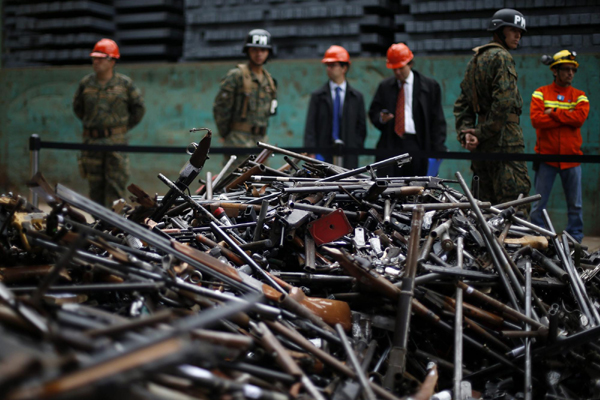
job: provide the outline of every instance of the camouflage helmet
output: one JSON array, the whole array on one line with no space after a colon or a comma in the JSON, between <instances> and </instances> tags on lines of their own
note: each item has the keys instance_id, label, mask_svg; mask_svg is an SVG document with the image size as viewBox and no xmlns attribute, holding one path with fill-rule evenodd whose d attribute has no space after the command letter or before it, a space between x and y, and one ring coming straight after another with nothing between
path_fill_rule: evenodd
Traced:
<instances>
[{"instance_id":1,"label":"camouflage helmet","mask_svg":"<svg viewBox=\"0 0 600 400\"><path fill-rule=\"evenodd\" d=\"M526 22L525 18L522 13L516 10L512 9L505 8L497 11L492 17L489 24L487 31L494 32L506 26L513 27L520 29L526 32Z\"/></svg>"}]
</instances>

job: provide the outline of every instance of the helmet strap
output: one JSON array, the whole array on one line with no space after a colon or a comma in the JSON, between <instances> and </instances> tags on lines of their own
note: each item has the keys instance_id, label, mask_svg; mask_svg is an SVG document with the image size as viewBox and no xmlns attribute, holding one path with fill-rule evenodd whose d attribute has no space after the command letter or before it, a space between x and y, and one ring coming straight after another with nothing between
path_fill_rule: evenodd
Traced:
<instances>
[{"instance_id":1,"label":"helmet strap","mask_svg":"<svg viewBox=\"0 0 600 400\"><path fill-rule=\"evenodd\" d=\"M500 27L493 33L497 35L501 45L506 49L509 50L509 49L506 42L506 37L503 32L504 27Z\"/></svg>"},{"instance_id":2,"label":"helmet strap","mask_svg":"<svg viewBox=\"0 0 600 400\"><path fill-rule=\"evenodd\" d=\"M506 37L504 33L503 32L503 27L499 29L498 30L498 35L503 45L507 48L506 39Z\"/></svg>"}]
</instances>

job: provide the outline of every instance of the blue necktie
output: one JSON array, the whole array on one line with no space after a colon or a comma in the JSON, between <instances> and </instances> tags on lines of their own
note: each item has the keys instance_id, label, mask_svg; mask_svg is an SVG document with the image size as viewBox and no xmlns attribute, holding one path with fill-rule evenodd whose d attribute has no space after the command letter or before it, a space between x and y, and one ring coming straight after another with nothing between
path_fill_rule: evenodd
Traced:
<instances>
[{"instance_id":1,"label":"blue necktie","mask_svg":"<svg viewBox=\"0 0 600 400\"><path fill-rule=\"evenodd\" d=\"M334 141L340 139L340 109L341 99L340 97L341 87L337 86L335 89L336 92L334 102L333 114L333 118L332 137Z\"/></svg>"}]
</instances>

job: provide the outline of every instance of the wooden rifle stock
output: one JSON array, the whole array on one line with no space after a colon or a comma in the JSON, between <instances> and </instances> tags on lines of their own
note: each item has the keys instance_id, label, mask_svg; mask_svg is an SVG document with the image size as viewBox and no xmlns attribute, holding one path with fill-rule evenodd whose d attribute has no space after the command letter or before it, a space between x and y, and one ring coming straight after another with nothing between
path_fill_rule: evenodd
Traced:
<instances>
[{"instance_id":1,"label":"wooden rifle stock","mask_svg":"<svg viewBox=\"0 0 600 400\"><path fill-rule=\"evenodd\" d=\"M299 289L294 287L275 277L272 278L282 283L290 289L295 289L293 294L288 295L284 294L246 274L241 273L234 268L209 255L187 245L175 241L171 241L173 248L185 254L206 266L230 278L254 288L263 293L269 300L273 301L292 312L311 321L326 330L333 332L332 326L336 323L340 323L348 330L351 326L351 315L349 305L345 302L326 299L306 297Z\"/></svg>"}]
</instances>

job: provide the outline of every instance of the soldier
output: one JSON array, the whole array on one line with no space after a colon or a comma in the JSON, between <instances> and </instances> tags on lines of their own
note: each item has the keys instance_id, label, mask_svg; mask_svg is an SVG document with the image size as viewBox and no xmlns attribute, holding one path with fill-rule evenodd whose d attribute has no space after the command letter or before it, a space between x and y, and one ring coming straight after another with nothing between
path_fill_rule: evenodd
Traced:
<instances>
[{"instance_id":1,"label":"soldier","mask_svg":"<svg viewBox=\"0 0 600 400\"><path fill-rule=\"evenodd\" d=\"M91 54L94 73L85 76L80 82L73 100L73 109L76 116L83 121L83 143L97 145L127 145L126 133L140 122L145 112L144 102L141 94L129 77L114 72L116 60L120 58L119 48L113 40L104 38L97 42ZM82 151L79 161L80 171L83 178L89 181L91 199L105 206L110 206L114 200L124 197L126 185L129 177L129 160L127 155L116 152Z\"/></svg>"},{"instance_id":2,"label":"soldier","mask_svg":"<svg viewBox=\"0 0 600 400\"><path fill-rule=\"evenodd\" d=\"M526 21L521 13L512 9L501 9L494 14L488 28L493 34L493 41L488 44L475 48L475 54L468 64L464 78L461 84L461 93L454 106L454 113L456 120L457 137L462 146L471 152L492 153L524 153L523 133L519 123L523 102L517 86L517 75L514 61L509 51L517 48L522 35L526 30ZM479 176L479 198L484 201L490 201L494 204L516 199L521 194L528 195L531 185L525 161L505 161L501 160L479 161L474 160L471 167L474 175ZM529 207L525 206L521 209L527 212Z\"/></svg>"},{"instance_id":3,"label":"soldier","mask_svg":"<svg viewBox=\"0 0 600 400\"><path fill-rule=\"evenodd\" d=\"M257 141L266 141L268 118L275 114L277 105L276 94L276 82L263 66L272 54L271 36L266 30L254 29L249 32L242 50L248 58L248 62L230 70L221 82L219 91L213 105L213 114L219 133L225 140L226 145L232 147L255 147Z\"/></svg>"},{"instance_id":4,"label":"soldier","mask_svg":"<svg viewBox=\"0 0 600 400\"><path fill-rule=\"evenodd\" d=\"M311 94L305 127L304 145L307 147L330 148L336 143L343 143L343 147L349 149L363 149L366 136L366 116L363 95L346 81L346 76L351 64L349 53L343 47L334 45L329 48L325 53L322 63L326 65L326 71L329 81ZM349 154L342 157L342 166L349 169L358 168L358 154ZM316 157L323 161L332 162L332 156L328 155L324 157L317 153Z\"/></svg>"},{"instance_id":5,"label":"soldier","mask_svg":"<svg viewBox=\"0 0 600 400\"><path fill-rule=\"evenodd\" d=\"M589 102L585 92L572 87L572 82L579 65L576 59L576 53L568 50L562 50L552 57L546 56L545 61L549 64L554 76L554 83L538 88L533 92L530 110L530 116L532 124L536 131L537 138L535 152L539 154L551 154L582 155L582 138L580 129L588 116L590 108ZM540 226L546 226L541 212L546 207L556 175L560 176L567 201L568 213L567 232L580 242L583 238L582 190L581 179L581 168L580 163L544 162L537 165L535 177L535 191L543 197L534 204L531 214L531 221Z\"/></svg>"}]
</instances>

